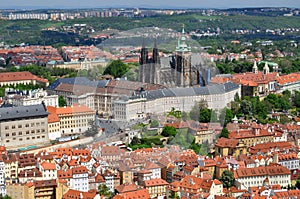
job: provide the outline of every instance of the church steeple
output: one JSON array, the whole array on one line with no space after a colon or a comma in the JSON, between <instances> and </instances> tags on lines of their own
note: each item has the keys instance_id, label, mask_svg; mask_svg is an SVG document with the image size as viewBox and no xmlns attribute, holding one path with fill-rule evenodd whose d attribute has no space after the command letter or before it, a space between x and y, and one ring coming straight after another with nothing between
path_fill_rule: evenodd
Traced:
<instances>
[{"instance_id":1,"label":"church steeple","mask_svg":"<svg viewBox=\"0 0 300 199\"><path fill-rule=\"evenodd\" d=\"M146 47L145 46L145 42L143 37L141 52L140 59L140 65L143 65L148 63L148 51Z\"/></svg>"},{"instance_id":2,"label":"church steeple","mask_svg":"<svg viewBox=\"0 0 300 199\"><path fill-rule=\"evenodd\" d=\"M265 74L269 74L270 70L267 62L265 62L265 65L263 69L263 73Z\"/></svg>"},{"instance_id":3,"label":"church steeple","mask_svg":"<svg viewBox=\"0 0 300 199\"><path fill-rule=\"evenodd\" d=\"M157 38L155 38L154 41L154 45L152 59L153 63L158 64L159 62L159 53L157 45Z\"/></svg>"},{"instance_id":4,"label":"church steeple","mask_svg":"<svg viewBox=\"0 0 300 199\"><path fill-rule=\"evenodd\" d=\"M256 74L258 73L258 69L257 62L255 60L252 70L252 72Z\"/></svg>"},{"instance_id":5,"label":"church steeple","mask_svg":"<svg viewBox=\"0 0 300 199\"><path fill-rule=\"evenodd\" d=\"M182 34L180 38L178 39L178 43L176 48L176 52L189 52L191 51L191 47L186 44L187 37L186 39L184 26L183 24Z\"/></svg>"}]
</instances>

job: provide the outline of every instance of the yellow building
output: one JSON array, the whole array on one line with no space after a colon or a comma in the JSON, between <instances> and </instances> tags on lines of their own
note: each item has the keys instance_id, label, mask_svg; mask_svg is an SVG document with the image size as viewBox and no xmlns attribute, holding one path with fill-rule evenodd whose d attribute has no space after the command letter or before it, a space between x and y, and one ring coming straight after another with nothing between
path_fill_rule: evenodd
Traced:
<instances>
[{"instance_id":1,"label":"yellow building","mask_svg":"<svg viewBox=\"0 0 300 199\"><path fill-rule=\"evenodd\" d=\"M238 139L233 139L223 138L223 137L218 139L215 145L215 153L216 155L227 156L232 156L236 157L242 154L246 154L247 152L247 146L244 145L243 141L239 141Z\"/></svg>"},{"instance_id":2,"label":"yellow building","mask_svg":"<svg viewBox=\"0 0 300 199\"><path fill-rule=\"evenodd\" d=\"M14 183L17 182L18 176L18 160L15 154L11 154L13 155L7 157L7 159L4 159L3 157L4 165L5 163L4 169L6 180L6 182L10 183Z\"/></svg>"},{"instance_id":3,"label":"yellow building","mask_svg":"<svg viewBox=\"0 0 300 199\"><path fill-rule=\"evenodd\" d=\"M274 140L274 132L269 131L265 129L262 129L260 126L256 125L258 126L254 126L250 129L242 129L235 131L230 131L229 138L234 139L236 139L242 142L248 147L250 147L256 144L268 142L273 142Z\"/></svg>"},{"instance_id":4,"label":"yellow building","mask_svg":"<svg viewBox=\"0 0 300 199\"><path fill-rule=\"evenodd\" d=\"M145 180L143 183L144 187L149 191L151 199L152 198L165 198L167 195L167 187L168 183L164 180L159 178L157 179Z\"/></svg>"},{"instance_id":5,"label":"yellow building","mask_svg":"<svg viewBox=\"0 0 300 199\"><path fill-rule=\"evenodd\" d=\"M60 121L60 126L59 124L61 135L70 135L81 134L85 132L90 126L90 122L95 120L95 115L95 111L94 111L86 106L76 104L76 105L65 107L58 108L50 106L47 107L48 112L52 114L56 114L58 117Z\"/></svg>"},{"instance_id":6,"label":"yellow building","mask_svg":"<svg viewBox=\"0 0 300 199\"><path fill-rule=\"evenodd\" d=\"M211 129L204 129L198 128L200 129L189 128L190 132L191 130L193 134L195 139L195 143L200 144L204 144L202 143L206 142L210 144L213 143L214 139L215 139L215 135L213 130Z\"/></svg>"},{"instance_id":7,"label":"yellow building","mask_svg":"<svg viewBox=\"0 0 300 199\"><path fill-rule=\"evenodd\" d=\"M133 176L134 178L133 172L129 167L125 166L121 167L118 170L120 174L120 182L121 184L128 183L132 183L133 181Z\"/></svg>"},{"instance_id":8,"label":"yellow building","mask_svg":"<svg viewBox=\"0 0 300 199\"><path fill-rule=\"evenodd\" d=\"M12 198L13 199L39 199L37 198L44 199L49 199L56 198L56 193L57 185L56 180L45 180L41 181L33 181L23 184L7 184L7 195L11 196Z\"/></svg>"}]
</instances>

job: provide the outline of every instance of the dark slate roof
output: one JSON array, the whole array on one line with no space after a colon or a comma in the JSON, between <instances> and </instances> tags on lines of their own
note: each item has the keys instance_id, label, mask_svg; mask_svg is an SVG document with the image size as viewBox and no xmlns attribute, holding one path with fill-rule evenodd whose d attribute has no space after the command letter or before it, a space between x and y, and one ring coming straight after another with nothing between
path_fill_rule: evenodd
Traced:
<instances>
[{"instance_id":1,"label":"dark slate roof","mask_svg":"<svg viewBox=\"0 0 300 199\"><path fill-rule=\"evenodd\" d=\"M66 84L77 85L88 86L102 88L106 86L109 81L110 80L106 80L92 81L85 77L77 77L75 78L61 78L55 81L55 82L48 86L48 89L51 90L55 90L57 86L59 86L61 84Z\"/></svg>"},{"instance_id":2,"label":"dark slate roof","mask_svg":"<svg viewBox=\"0 0 300 199\"><path fill-rule=\"evenodd\" d=\"M16 107L0 108L0 121L15 119L25 118L29 117L44 116L48 117L48 113L46 108L43 103L39 105L21 106Z\"/></svg>"},{"instance_id":3,"label":"dark slate roof","mask_svg":"<svg viewBox=\"0 0 300 199\"><path fill-rule=\"evenodd\" d=\"M206 95L220 94L234 90L239 88L239 85L236 84L232 82L227 82L223 84L213 84L208 86L202 87L198 87L178 88L168 88L156 90L146 91L140 94L138 94L134 96L132 96L133 99L140 98L145 98L148 100L152 100L165 97L187 96Z\"/></svg>"}]
</instances>

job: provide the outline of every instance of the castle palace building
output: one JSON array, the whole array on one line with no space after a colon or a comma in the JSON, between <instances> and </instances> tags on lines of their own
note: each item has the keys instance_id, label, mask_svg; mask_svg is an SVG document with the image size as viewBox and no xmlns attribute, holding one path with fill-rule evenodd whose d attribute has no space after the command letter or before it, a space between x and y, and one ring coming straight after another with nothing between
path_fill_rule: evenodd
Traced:
<instances>
[{"instance_id":1,"label":"castle palace building","mask_svg":"<svg viewBox=\"0 0 300 199\"><path fill-rule=\"evenodd\" d=\"M178 43L175 52L172 56L168 57L159 57L159 53L156 41L155 42L151 58L149 58L148 51L143 42L141 51L140 60L139 81L146 83L159 84L168 87L189 87L197 85L204 86L209 85L210 73L210 69L204 69L203 65L203 61L201 58L200 53L192 53L191 48L186 42L185 30L183 28L181 37L178 39Z\"/></svg>"}]
</instances>

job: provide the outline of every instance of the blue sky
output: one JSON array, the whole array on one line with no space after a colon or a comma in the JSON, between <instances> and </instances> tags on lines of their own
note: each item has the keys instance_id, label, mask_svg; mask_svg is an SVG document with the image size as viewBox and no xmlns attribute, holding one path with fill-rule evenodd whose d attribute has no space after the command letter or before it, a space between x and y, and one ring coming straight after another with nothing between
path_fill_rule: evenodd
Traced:
<instances>
[{"instance_id":1,"label":"blue sky","mask_svg":"<svg viewBox=\"0 0 300 199\"><path fill-rule=\"evenodd\" d=\"M293 7L300 8L300 0L26 0L0 0L0 9L13 8L90 8L113 7L140 7L163 8L228 8L251 7Z\"/></svg>"}]
</instances>

